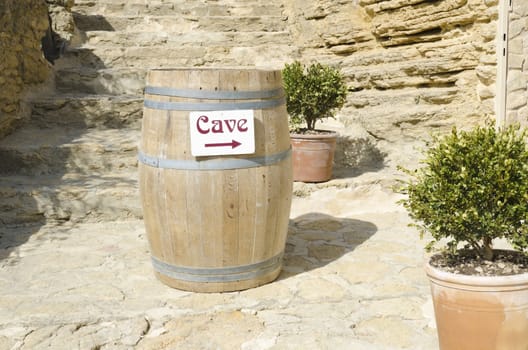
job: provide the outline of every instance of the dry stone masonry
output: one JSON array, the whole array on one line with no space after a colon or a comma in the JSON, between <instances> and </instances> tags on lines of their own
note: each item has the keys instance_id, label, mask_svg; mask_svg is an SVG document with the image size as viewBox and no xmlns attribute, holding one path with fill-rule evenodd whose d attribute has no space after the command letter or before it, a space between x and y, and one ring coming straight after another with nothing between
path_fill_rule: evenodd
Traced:
<instances>
[{"instance_id":1,"label":"dry stone masonry","mask_svg":"<svg viewBox=\"0 0 528 350\"><path fill-rule=\"evenodd\" d=\"M34 0L3 0L0 4L0 108L0 139L14 129L29 112L22 102L24 92L27 86L42 83L49 77L49 66L42 55L41 46L41 40L49 26L46 4L42 1Z\"/></svg>"},{"instance_id":2,"label":"dry stone masonry","mask_svg":"<svg viewBox=\"0 0 528 350\"><path fill-rule=\"evenodd\" d=\"M72 8L74 5L74 0L45 0L48 6L48 10L51 21L51 28L56 34L60 38L65 41L70 41L75 30L75 25L72 13Z\"/></svg>"},{"instance_id":3,"label":"dry stone masonry","mask_svg":"<svg viewBox=\"0 0 528 350\"><path fill-rule=\"evenodd\" d=\"M23 123L31 113L31 108L28 104L30 91L52 78L51 68L44 56L42 50L47 35L51 35L52 30L55 34L47 40L69 40L74 30L73 18L71 12L72 0L49 0L45 2L36 0L4 0L0 4L0 87L0 139L8 134ZM49 44L56 45L55 41Z\"/></svg>"}]
</instances>

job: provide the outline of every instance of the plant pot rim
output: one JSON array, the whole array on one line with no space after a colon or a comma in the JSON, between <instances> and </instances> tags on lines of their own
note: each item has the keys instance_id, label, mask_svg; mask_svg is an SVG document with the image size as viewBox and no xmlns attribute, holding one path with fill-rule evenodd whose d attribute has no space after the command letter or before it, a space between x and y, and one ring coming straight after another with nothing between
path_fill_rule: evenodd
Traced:
<instances>
[{"instance_id":1,"label":"plant pot rim","mask_svg":"<svg viewBox=\"0 0 528 350\"><path fill-rule=\"evenodd\" d=\"M338 132L330 130L315 129L315 131L322 132L319 134L301 134L290 132L290 136L291 138L302 139L329 139L336 138L338 134Z\"/></svg>"},{"instance_id":2,"label":"plant pot rim","mask_svg":"<svg viewBox=\"0 0 528 350\"><path fill-rule=\"evenodd\" d=\"M464 285L470 288L509 287L513 289L522 285L524 285L524 289L528 283L528 273L524 273L502 276L480 276L457 274L450 272L444 271L435 267L430 264L430 259L434 254L426 256L425 262L425 271L427 275L432 281L449 283L449 284L453 283L459 285Z\"/></svg>"}]
</instances>

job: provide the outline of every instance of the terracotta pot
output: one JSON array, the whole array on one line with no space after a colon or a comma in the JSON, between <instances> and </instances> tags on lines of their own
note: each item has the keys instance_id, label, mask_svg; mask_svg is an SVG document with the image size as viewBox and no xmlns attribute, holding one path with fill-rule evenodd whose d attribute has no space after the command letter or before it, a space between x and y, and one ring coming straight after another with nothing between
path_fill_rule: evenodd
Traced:
<instances>
[{"instance_id":1,"label":"terracotta pot","mask_svg":"<svg viewBox=\"0 0 528 350\"><path fill-rule=\"evenodd\" d=\"M436 269L428 263L425 268L430 282L435 312L440 350L492 350L528 350L528 273L518 275L485 277L461 275L453 274Z\"/></svg>"},{"instance_id":2,"label":"terracotta pot","mask_svg":"<svg viewBox=\"0 0 528 350\"><path fill-rule=\"evenodd\" d=\"M328 181L331 177L337 136L336 132L323 131L323 133L314 135L294 134L290 134L293 157L293 180L305 182L321 182Z\"/></svg>"}]
</instances>

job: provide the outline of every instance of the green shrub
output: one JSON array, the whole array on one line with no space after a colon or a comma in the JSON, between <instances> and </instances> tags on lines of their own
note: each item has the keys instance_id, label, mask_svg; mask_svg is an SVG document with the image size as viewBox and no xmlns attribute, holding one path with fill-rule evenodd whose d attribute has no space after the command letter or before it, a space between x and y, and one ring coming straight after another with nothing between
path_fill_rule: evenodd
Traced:
<instances>
[{"instance_id":1,"label":"green shrub","mask_svg":"<svg viewBox=\"0 0 528 350\"><path fill-rule=\"evenodd\" d=\"M496 131L494 126L478 127L469 132L453 130L450 134L442 138L435 138L431 147L425 151L424 167L414 171L403 169L412 178L402 187L402 192L409 196L401 202L408 211L422 235L428 231L434 239L426 248L430 249L443 238L448 239L447 248L454 255L462 243L467 249L472 248L484 259L493 260L492 242L497 238L506 238L516 249L526 252L528 245L528 152L525 140L526 131L521 131L519 126L511 126L501 131Z\"/></svg>"},{"instance_id":2,"label":"green shrub","mask_svg":"<svg viewBox=\"0 0 528 350\"><path fill-rule=\"evenodd\" d=\"M287 108L290 118L290 126L292 130L299 131L304 121L308 130L314 130L316 121L324 118L333 117L336 111L343 107L346 100L347 90L343 77L339 71L335 68L318 63L312 64L306 69L300 62L296 61L291 64L286 64L282 72L283 74L284 86L286 94Z\"/></svg>"}]
</instances>

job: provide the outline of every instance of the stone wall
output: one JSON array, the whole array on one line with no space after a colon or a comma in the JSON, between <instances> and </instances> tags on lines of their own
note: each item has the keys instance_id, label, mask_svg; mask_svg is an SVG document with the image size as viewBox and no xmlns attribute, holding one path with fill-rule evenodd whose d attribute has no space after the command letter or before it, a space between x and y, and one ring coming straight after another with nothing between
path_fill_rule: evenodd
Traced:
<instances>
[{"instance_id":1,"label":"stone wall","mask_svg":"<svg viewBox=\"0 0 528 350\"><path fill-rule=\"evenodd\" d=\"M1 0L0 5L0 125L0 138L10 132L28 113L28 108L20 103L27 86L44 82L48 77L50 70L41 50L41 40L49 26L46 2L39 0Z\"/></svg>"},{"instance_id":2,"label":"stone wall","mask_svg":"<svg viewBox=\"0 0 528 350\"><path fill-rule=\"evenodd\" d=\"M0 5L0 87L0 139L6 135L23 122L30 112L30 107L26 104L25 96L39 85L51 78L51 67L44 57L42 48L43 44L42 40L47 35L50 44L59 52L62 43L70 39L74 31L74 24L71 9L75 0L1 0Z\"/></svg>"},{"instance_id":3,"label":"stone wall","mask_svg":"<svg viewBox=\"0 0 528 350\"><path fill-rule=\"evenodd\" d=\"M278 42L253 43L258 49L244 51L238 48L215 50L213 63L219 62L232 65L267 64L271 62L279 67L289 60L298 59L306 63L316 60L339 67L345 75L350 92L346 108L339 113L339 119L346 127L345 132L367 143L372 142L383 154L393 150L400 154L399 147L409 147L429 136L431 130L446 131L454 125L468 127L494 116L494 107L496 68L496 39L498 8L498 0L292 0L284 1L274 0L273 3L282 14L280 28L261 28L262 33L280 29ZM48 26L43 0L6 0L0 5L2 26L0 48L1 80L9 89L1 92L0 137L15 120L24 86L40 82L46 79L49 69L40 52L40 40ZM47 0L54 30L68 40L73 30L73 22L68 10L72 7L72 0ZM524 60L518 57L515 75L524 77ZM203 51L215 45L202 35ZM106 48L100 41L93 49L93 55ZM110 11L112 0L104 0L101 8ZM151 7L141 3L122 4L116 0L122 8L133 5ZM523 4L518 0L520 27ZM219 47L244 44L227 42ZM108 62L120 62L109 57ZM164 56L162 51L155 58ZM278 26L274 21L270 26Z\"/></svg>"},{"instance_id":4,"label":"stone wall","mask_svg":"<svg viewBox=\"0 0 528 350\"><path fill-rule=\"evenodd\" d=\"M74 0L45 0L48 5L49 14L52 22L51 27L53 31L57 37L59 46L63 42L71 40L75 28L73 15L71 10L74 5Z\"/></svg>"},{"instance_id":5,"label":"stone wall","mask_svg":"<svg viewBox=\"0 0 528 350\"><path fill-rule=\"evenodd\" d=\"M346 107L340 114L340 119L348 126L347 131L360 130L359 134L367 135L384 152L390 152L394 155L403 152L402 147L410 147L428 137L431 131L445 132L453 126L469 127L494 116L494 107L496 68L496 37L498 13L498 0L358 0L344 1L294 0L288 8L295 41L301 48L300 58L304 61L318 60L338 66L344 72L351 93Z\"/></svg>"},{"instance_id":6,"label":"stone wall","mask_svg":"<svg viewBox=\"0 0 528 350\"><path fill-rule=\"evenodd\" d=\"M524 125L528 125L528 23L528 2L524 0L513 0L513 10L510 14L508 58L507 106L506 123L519 122Z\"/></svg>"}]
</instances>

